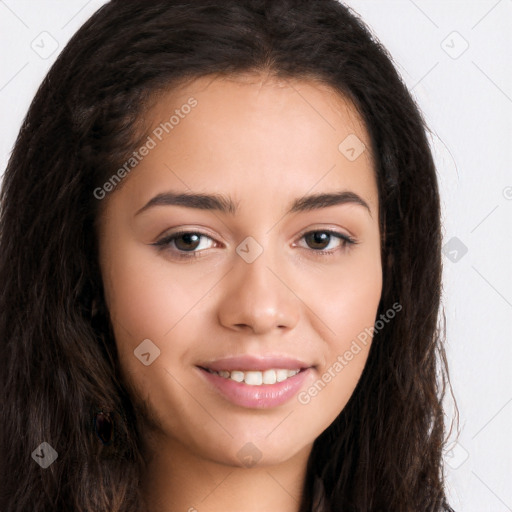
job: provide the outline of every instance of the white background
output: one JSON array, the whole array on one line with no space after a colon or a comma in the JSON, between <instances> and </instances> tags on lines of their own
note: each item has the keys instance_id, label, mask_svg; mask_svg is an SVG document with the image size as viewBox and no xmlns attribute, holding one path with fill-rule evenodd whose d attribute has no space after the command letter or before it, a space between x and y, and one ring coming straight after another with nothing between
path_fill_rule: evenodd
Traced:
<instances>
[{"instance_id":1,"label":"white background","mask_svg":"<svg viewBox=\"0 0 512 512\"><path fill-rule=\"evenodd\" d=\"M391 54L400 73L420 106L432 131L431 142L437 164L442 197L445 245L443 302L447 321L447 350L451 379L460 414L460 435L446 455L447 486L451 504L457 512L512 512L512 371L512 169L512 92L511 69L512 0L351 0L345 2L361 15ZM0 0L0 173L4 170L23 118L39 84L59 53L73 34L104 1L100 0ZM453 417L451 400L445 404L449 418ZM455 440L455 427L450 439Z\"/></svg>"}]
</instances>

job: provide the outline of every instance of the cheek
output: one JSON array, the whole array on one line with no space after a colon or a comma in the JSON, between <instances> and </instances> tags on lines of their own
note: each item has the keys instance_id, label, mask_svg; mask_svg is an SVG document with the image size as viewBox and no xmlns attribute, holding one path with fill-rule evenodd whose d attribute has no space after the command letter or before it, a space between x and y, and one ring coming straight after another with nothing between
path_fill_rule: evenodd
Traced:
<instances>
[{"instance_id":1,"label":"cheek","mask_svg":"<svg viewBox=\"0 0 512 512\"><path fill-rule=\"evenodd\" d=\"M362 267L348 272L341 277L339 281L328 284L329 300L323 300L326 304L321 310L325 317L325 321L330 327L329 343L339 351L344 349L348 339L355 337L366 328L373 326L382 290L382 276L379 268L372 271L367 267Z\"/></svg>"},{"instance_id":2,"label":"cheek","mask_svg":"<svg viewBox=\"0 0 512 512\"><path fill-rule=\"evenodd\" d=\"M154 248L129 243L122 247L117 247L109 253L109 269L105 278L108 291L108 306L113 318L114 323L118 323L121 339L131 338L136 342L146 338L158 340L164 337L197 302L201 296L201 292L208 283L208 279L180 268L176 265L172 266L162 258L158 257L158 253Z\"/></svg>"},{"instance_id":3,"label":"cheek","mask_svg":"<svg viewBox=\"0 0 512 512\"><path fill-rule=\"evenodd\" d=\"M213 270L208 273L194 271L194 265L172 265L153 248L134 243L126 242L110 247L109 258L104 277L117 348L121 367L124 374L136 387L142 396L155 387L165 390L162 397L173 395L166 369L180 372L189 365L194 355L194 341L201 340L208 331L205 324L208 313L205 309L208 305L207 292L214 288L219 275ZM149 344L153 350L159 350L158 357L148 366L143 365L134 352L148 338L156 348ZM174 399L180 401L179 389Z\"/></svg>"},{"instance_id":4,"label":"cheek","mask_svg":"<svg viewBox=\"0 0 512 512\"><path fill-rule=\"evenodd\" d=\"M192 334L190 320L200 306L200 300L208 283L199 276L184 272L176 266L174 271L164 258L154 257L158 253L152 248L129 242L105 248L109 255L108 264L105 268L104 277L108 300L108 306L111 316L121 369L135 396L160 405L152 409L159 410L163 404L173 403L173 407L178 407L182 399L182 392L179 386L175 386L167 370L173 371L185 365L184 361ZM152 358L154 350L159 355L146 367L133 351L140 352L139 347L144 340L150 340L152 344L146 344Z\"/></svg>"},{"instance_id":5,"label":"cheek","mask_svg":"<svg viewBox=\"0 0 512 512\"><path fill-rule=\"evenodd\" d=\"M349 259L334 272L316 276L314 281L315 286L309 286L308 305L319 318L316 322L319 330L321 324L325 344L324 358L313 383L298 395L298 402L308 409L308 418L322 418L324 429L337 417L350 398L364 369L372 341L372 334L382 290L382 270L377 252L365 253L361 252Z\"/></svg>"},{"instance_id":6,"label":"cheek","mask_svg":"<svg viewBox=\"0 0 512 512\"><path fill-rule=\"evenodd\" d=\"M351 338L356 336L366 328L373 326L382 292L382 269L381 265L379 248L376 244L371 250L365 250L357 249L337 262L306 278L301 285L309 306L325 324L325 338L332 350L342 351Z\"/></svg>"}]
</instances>

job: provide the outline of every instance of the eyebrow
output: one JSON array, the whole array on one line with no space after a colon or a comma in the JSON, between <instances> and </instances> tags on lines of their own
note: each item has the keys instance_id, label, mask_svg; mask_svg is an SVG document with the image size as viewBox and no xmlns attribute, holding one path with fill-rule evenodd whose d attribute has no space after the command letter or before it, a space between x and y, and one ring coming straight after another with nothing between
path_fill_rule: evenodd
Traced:
<instances>
[{"instance_id":1,"label":"eyebrow","mask_svg":"<svg viewBox=\"0 0 512 512\"><path fill-rule=\"evenodd\" d=\"M180 206L197 209L218 211L226 214L235 215L239 210L231 198L218 194L202 194L166 192L157 195L151 199L141 208L134 214L137 215L147 210L152 207L161 206ZM291 204L286 214L301 212L324 208L337 205L348 204L355 204L364 207L372 218L371 210L367 202L354 192L348 191L338 191L340 192L314 194L295 199Z\"/></svg>"}]
</instances>

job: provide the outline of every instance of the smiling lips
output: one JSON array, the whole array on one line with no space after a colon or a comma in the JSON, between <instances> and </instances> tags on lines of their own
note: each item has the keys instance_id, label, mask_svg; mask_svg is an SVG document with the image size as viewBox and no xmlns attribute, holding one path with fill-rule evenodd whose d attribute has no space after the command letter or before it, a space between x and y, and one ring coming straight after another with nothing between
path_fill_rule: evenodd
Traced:
<instances>
[{"instance_id":1,"label":"smiling lips","mask_svg":"<svg viewBox=\"0 0 512 512\"><path fill-rule=\"evenodd\" d=\"M252 408L269 408L277 406L287 401L298 392L305 379L312 372L312 366L296 359L277 357L258 358L249 356L239 356L207 362L197 366L210 385L226 399L236 405Z\"/></svg>"}]
</instances>

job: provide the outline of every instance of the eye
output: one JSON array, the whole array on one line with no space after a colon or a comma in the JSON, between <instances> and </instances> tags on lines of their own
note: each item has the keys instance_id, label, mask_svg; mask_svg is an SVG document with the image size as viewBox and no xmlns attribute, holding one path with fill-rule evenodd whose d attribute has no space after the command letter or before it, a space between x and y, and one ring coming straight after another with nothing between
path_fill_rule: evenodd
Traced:
<instances>
[{"instance_id":1,"label":"eye","mask_svg":"<svg viewBox=\"0 0 512 512\"><path fill-rule=\"evenodd\" d=\"M197 257L199 252L205 249L211 248L211 246L204 242L202 244L201 240L209 240L215 242L212 238L201 232L185 231L181 231L164 237L152 244L163 250L168 250L170 251L179 258L188 258Z\"/></svg>"},{"instance_id":2,"label":"eye","mask_svg":"<svg viewBox=\"0 0 512 512\"><path fill-rule=\"evenodd\" d=\"M313 250L316 254L314 255L330 255L335 254L339 249L343 250L348 249L350 245L354 245L358 243L354 238L339 232L331 230L315 230L303 234L301 238L305 240L309 248Z\"/></svg>"},{"instance_id":3,"label":"eye","mask_svg":"<svg viewBox=\"0 0 512 512\"><path fill-rule=\"evenodd\" d=\"M199 256L199 253L214 246L216 242L213 238L201 232L187 231L181 231L165 236L151 245L171 253L173 257L182 258L194 258ZM350 245L354 245L358 243L354 238L339 232L331 230L315 230L303 234L300 240L304 239L307 244L306 249L311 249L315 256L326 255L332 255L342 250L348 249Z\"/></svg>"}]
</instances>

